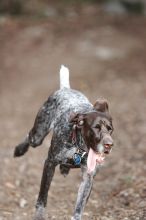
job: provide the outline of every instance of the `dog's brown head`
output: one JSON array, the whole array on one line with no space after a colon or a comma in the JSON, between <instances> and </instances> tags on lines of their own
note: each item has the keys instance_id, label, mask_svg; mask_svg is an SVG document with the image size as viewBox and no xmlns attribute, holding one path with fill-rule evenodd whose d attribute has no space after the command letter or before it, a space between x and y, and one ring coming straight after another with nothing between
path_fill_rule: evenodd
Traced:
<instances>
[{"instance_id":1,"label":"dog's brown head","mask_svg":"<svg viewBox=\"0 0 146 220\"><path fill-rule=\"evenodd\" d=\"M94 105L94 107L93 111L88 113L82 114L77 114L72 120L72 122L75 122L76 126L81 129L81 132L83 137L86 144L89 149L92 148L94 152L99 153L106 153L106 154L110 153L111 149L113 145L113 140L111 136L111 135L113 131L112 119L109 113L108 102L104 99L98 99Z\"/></svg>"}]
</instances>

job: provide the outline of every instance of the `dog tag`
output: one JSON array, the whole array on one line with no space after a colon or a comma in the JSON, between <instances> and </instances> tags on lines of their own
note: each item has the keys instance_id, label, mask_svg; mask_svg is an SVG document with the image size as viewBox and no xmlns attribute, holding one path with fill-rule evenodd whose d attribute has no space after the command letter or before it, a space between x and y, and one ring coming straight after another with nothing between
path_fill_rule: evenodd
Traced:
<instances>
[{"instance_id":1,"label":"dog tag","mask_svg":"<svg viewBox=\"0 0 146 220\"><path fill-rule=\"evenodd\" d=\"M75 165L80 165L81 161L81 156L79 154L75 153L73 157L73 158Z\"/></svg>"}]
</instances>

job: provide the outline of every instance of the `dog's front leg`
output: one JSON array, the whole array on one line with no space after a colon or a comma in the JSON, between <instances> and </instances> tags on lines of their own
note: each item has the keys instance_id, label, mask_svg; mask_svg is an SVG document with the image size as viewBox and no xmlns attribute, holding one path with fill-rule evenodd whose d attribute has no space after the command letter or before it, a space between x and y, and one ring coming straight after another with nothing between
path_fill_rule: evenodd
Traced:
<instances>
[{"instance_id":1,"label":"dog's front leg","mask_svg":"<svg viewBox=\"0 0 146 220\"><path fill-rule=\"evenodd\" d=\"M89 174L87 173L87 169L86 167L82 167L83 177L83 179L79 188L78 193L76 204L75 208L74 215L71 220L81 220L82 214L86 203L90 195L91 189L92 189L93 179L94 175L93 174Z\"/></svg>"},{"instance_id":2,"label":"dog's front leg","mask_svg":"<svg viewBox=\"0 0 146 220\"><path fill-rule=\"evenodd\" d=\"M45 208L47 204L47 201L48 191L50 187L52 179L54 175L56 165L53 161L48 158L45 162L44 167L41 183L40 191L39 194L36 206L36 211L35 215L34 220L45 220Z\"/></svg>"}]
</instances>

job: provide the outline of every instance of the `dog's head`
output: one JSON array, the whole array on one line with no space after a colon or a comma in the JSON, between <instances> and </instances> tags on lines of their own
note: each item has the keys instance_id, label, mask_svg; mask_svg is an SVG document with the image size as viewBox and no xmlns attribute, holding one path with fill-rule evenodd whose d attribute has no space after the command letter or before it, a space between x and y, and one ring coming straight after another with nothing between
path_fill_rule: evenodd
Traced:
<instances>
[{"instance_id":1,"label":"dog's head","mask_svg":"<svg viewBox=\"0 0 146 220\"><path fill-rule=\"evenodd\" d=\"M112 119L109 113L109 109L107 101L104 99L98 99L94 105L93 111L87 113L81 114L80 113L74 116L71 121L75 123L78 128L81 129L81 132L84 140L89 150L91 147L93 151L97 153L104 153L109 154L113 145L113 140L111 136L111 135L113 131Z\"/></svg>"}]
</instances>

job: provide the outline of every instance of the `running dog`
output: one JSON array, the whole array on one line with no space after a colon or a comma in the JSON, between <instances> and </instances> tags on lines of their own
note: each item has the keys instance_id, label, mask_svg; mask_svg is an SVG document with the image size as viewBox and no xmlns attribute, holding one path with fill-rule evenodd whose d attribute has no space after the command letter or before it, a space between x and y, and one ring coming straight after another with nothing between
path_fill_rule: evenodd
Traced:
<instances>
[{"instance_id":1,"label":"running dog","mask_svg":"<svg viewBox=\"0 0 146 220\"><path fill-rule=\"evenodd\" d=\"M44 163L44 167L39 194L36 205L36 212L34 220L44 220L45 218L44 211L47 204L47 197L51 182L54 175L56 166L60 164L60 171L65 177L71 168L81 168L83 179L79 188L74 212L72 220L81 220L85 205L90 195L94 177L98 169L103 162L106 155L110 153L113 145L113 140L111 136L113 130L112 119L109 113L108 102L104 99L98 99L93 106L86 97L80 92L70 88L69 77L69 70L65 66L61 66L60 73L60 89L50 96L40 109L36 117L33 128L32 128L23 142L16 146L13 156L18 157L24 155L28 150L30 146L34 148L42 144L43 140L50 131L53 130L52 139L47 158Z\"/></svg>"}]
</instances>

